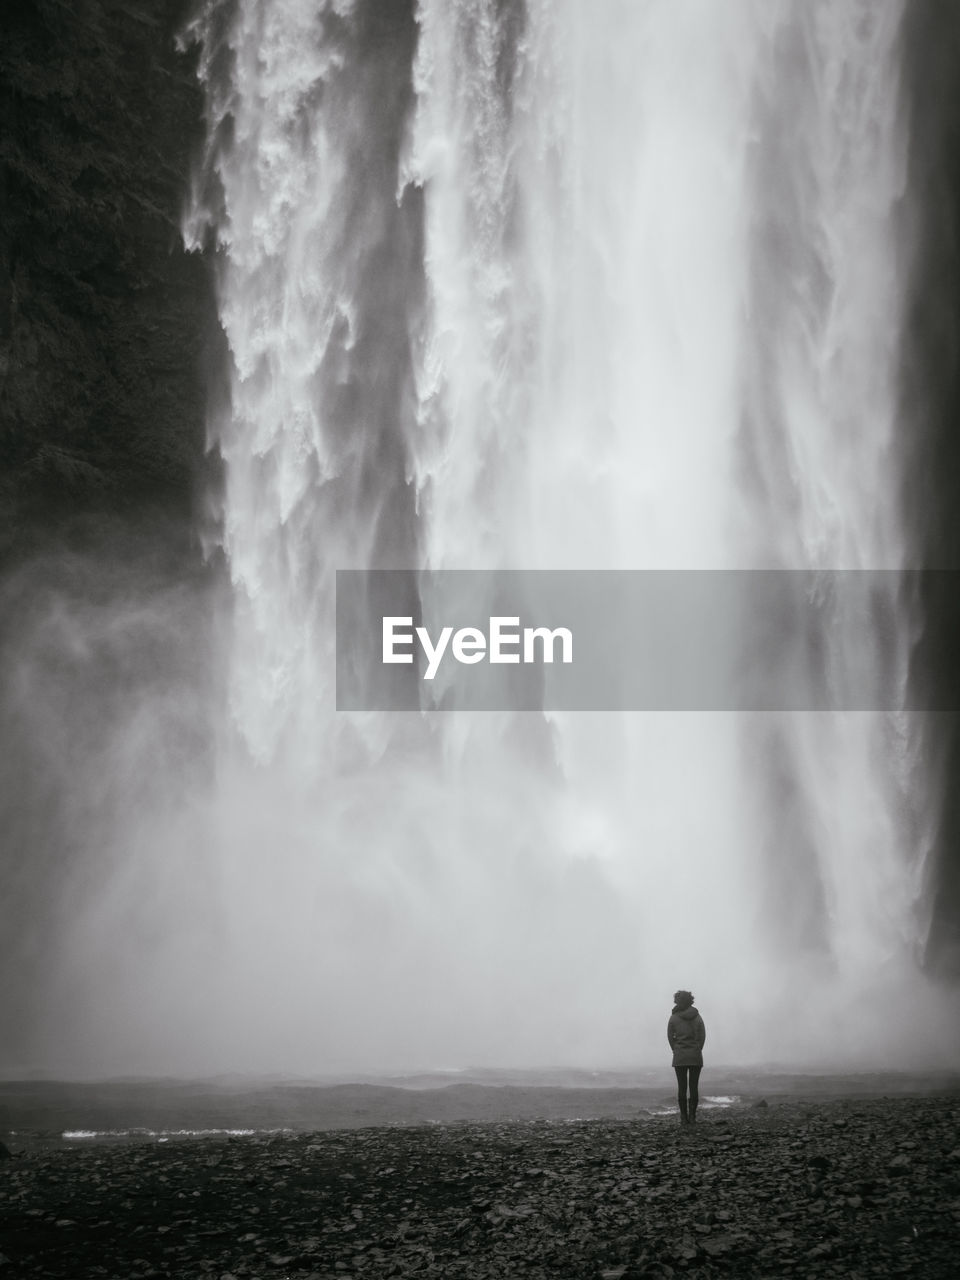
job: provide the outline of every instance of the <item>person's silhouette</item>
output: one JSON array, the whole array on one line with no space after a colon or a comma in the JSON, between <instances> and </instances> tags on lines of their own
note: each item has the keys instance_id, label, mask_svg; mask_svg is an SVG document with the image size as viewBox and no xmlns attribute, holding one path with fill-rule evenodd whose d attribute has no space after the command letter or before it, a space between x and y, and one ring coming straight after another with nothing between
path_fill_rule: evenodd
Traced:
<instances>
[{"instance_id":1,"label":"person's silhouette","mask_svg":"<svg viewBox=\"0 0 960 1280\"><path fill-rule=\"evenodd\" d=\"M682 1124L695 1122L698 1100L698 1082L703 1063L702 1049L705 1041L705 1026L702 1018L695 1007L693 993L680 989L674 995L674 1006L668 1022L667 1037L673 1053L672 1063L677 1077L679 1110Z\"/></svg>"}]
</instances>

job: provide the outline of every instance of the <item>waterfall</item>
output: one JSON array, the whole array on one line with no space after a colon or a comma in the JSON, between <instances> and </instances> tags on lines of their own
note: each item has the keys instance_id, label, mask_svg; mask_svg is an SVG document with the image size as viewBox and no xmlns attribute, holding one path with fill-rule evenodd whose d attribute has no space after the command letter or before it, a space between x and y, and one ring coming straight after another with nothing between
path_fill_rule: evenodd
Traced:
<instances>
[{"instance_id":1,"label":"waterfall","mask_svg":"<svg viewBox=\"0 0 960 1280\"><path fill-rule=\"evenodd\" d=\"M248 1031L225 1017L224 1048L260 1065L658 1061L663 1007L676 985L692 986L713 1015L720 1060L859 1060L904 1049L878 992L927 1016L916 952L923 939L921 795L909 713L336 713L333 701L334 571L345 567L460 569L901 569L906 557L897 477L897 363L909 262L903 231L908 136L898 80L901 3L672 0L421 0L415 9L365 0L209 0L191 26L207 103L207 152L183 223L188 246L216 245L219 311L231 359L229 403L211 415L211 440L225 460L221 537L233 588L227 709L214 818L222 928L221 1002L244 1001ZM893 595L892 679L904 683L911 621ZM783 1021L768 1012L801 988L804 1008ZM830 625L853 634L841 592Z\"/></svg>"}]
</instances>

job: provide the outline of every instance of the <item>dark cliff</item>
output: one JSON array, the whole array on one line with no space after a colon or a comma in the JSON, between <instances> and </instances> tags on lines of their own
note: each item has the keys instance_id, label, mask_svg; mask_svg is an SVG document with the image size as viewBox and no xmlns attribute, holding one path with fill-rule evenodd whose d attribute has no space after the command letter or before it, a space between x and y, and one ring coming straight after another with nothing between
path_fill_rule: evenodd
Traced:
<instances>
[{"instance_id":1,"label":"dark cliff","mask_svg":"<svg viewBox=\"0 0 960 1280\"><path fill-rule=\"evenodd\" d=\"M26 550L35 537L83 514L125 522L151 508L188 525L204 450L204 344L215 330L208 276L201 257L184 253L179 228L180 214L202 129L202 96L193 73L192 57L176 51L175 33L184 16L184 0L15 0L0 8L0 493L0 551Z\"/></svg>"},{"instance_id":2,"label":"dark cliff","mask_svg":"<svg viewBox=\"0 0 960 1280\"><path fill-rule=\"evenodd\" d=\"M910 675L922 704L950 709L928 713L920 725L922 743L918 764L939 804L937 812L917 814L915 836L927 856L925 893L934 907L923 959L933 972L960 976L960 790L955 783L960 773L960 700L960 654L956 649L960 611L960 521L957 516L960 487L960 78L960 11L932 0L915 0L908 6L905 30L905 82L910 114L910 162L908 182L915 214L905 229L914 255L903 356L901 416L905 514L913 540L909 552L913 566L945 571L929 575L919 597L923 616Z\"/></svg>"}]
</instances>

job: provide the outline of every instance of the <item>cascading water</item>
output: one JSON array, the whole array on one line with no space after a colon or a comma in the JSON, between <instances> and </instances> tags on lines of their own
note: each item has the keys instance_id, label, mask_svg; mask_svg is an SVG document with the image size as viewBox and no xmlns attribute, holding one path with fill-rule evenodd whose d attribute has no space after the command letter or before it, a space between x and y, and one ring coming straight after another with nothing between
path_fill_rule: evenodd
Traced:
<instances>
[{"instance_id":1,"label":"cascading water","mask_svg":"<svg viewBox=\"0 0 960 1280\"><path fill-rule=\"evenodd\" d=\"M909 815L923 803L910 767L908 714L337 714L333 708L333 579L336 568L901 568L904 552L896 493L896 363L907 262L901 232L906 134L897 85L900 4L608 0L600 9L569 0L421 0L415 11L370 0L209 2L192 27L208 101L208 156L184 229L188 245L216 232L220 316L232 358L230 406L211 425L225 463L223 541L234 589L229 688L231 729L222 746L211 840L219 850L219 1004L226 1009L214 1059L299 1069L448 1062L656 1061L662 1048L662 1005L676 985L693 985L712 1011L714 1055L723 1060L862 1058L900 1044L887 1015L850 1012L880 988L927 1015L915 955L923 846ZM765 1016L804 982L809 1015ZM894 678L903 680L909 618L894 643Z\"/></svg>"}]
</instances>

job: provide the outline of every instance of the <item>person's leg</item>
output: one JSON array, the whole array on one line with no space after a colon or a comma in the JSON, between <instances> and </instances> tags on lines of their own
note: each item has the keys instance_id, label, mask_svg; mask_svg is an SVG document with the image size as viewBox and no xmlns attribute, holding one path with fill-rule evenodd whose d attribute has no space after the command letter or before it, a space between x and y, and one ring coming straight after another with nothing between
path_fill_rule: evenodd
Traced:
<instances>
[{"instance_id":1,"label":"person's leg","mask_svg":"<svg viewBox=\"0 0 960 1280\"><path fill-rule=\"evenodd\" d=\"M698 1094L698 1086L699 1078L702 1067L698 1066L693 1066L688 1069L689 1073L689 1118L690 1122L695 1122L696 1113L699 1099Z\"/></svg>"},{"instance_id":2,"label":"person's leg","mask_svg":"<svg viewBox=\"0 0 960 1280\"><path fill-rule=\"evenodd\" d=\"M678 1100L681 1122L685 1124L688 1120L687 1095L687 1076L688 1068L684 1066L677 1066L674 1068L677 1079L678 1091Z\"/></svg>"}]
</instances>

